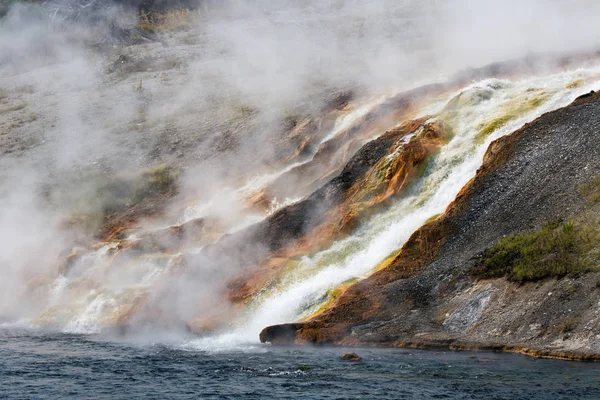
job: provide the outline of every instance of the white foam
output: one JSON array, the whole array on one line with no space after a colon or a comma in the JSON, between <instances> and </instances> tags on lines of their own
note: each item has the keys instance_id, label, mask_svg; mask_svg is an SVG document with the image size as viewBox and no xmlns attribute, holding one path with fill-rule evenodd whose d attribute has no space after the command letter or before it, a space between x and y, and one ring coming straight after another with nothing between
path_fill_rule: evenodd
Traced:
<instances>
[{"instance_id":1,"label":"white foam","mask_svg":"<svg viewBox=\"0 0 600 400\"><path fill-rule=\"evenodd\" d=\"M396 201L389 209L374 216L351 236L336 242L328 249L302 259L299 265L272 287L267 287L248 304L248 312L237 316L232 328L227 332L189 341L184 344L184 349L221 352L232 351L264 351L268 348L257 343L260 330L268 325L297 321L311 314L328 298L328 292L351 279L360 279L369 275L377 265L391 253L399 249L409 236L429 218L442 212L479 167L485 150L491 141L518 128L546 111L566 105L579 95L592 89L595 81L588 81L581 87L570 89L565 86L573 81L599 75L600 68L585 69L515 82L493 79L476 82L461 91L466 93L484 88L491 89L493 93L489 99L457 110L460 115L455 119L454 138L442 148L429 167L425 176L410 194ZM40 320L61 325L65 331L80 333L98 332L132 297L123 300L123 293L136 293L149 289L164 277L176 256L135 259L125 266L110 264L117 244L109 244L81 257L65 276L59 276L47 290L47 310L42 311ZM542 88L551 94L548 101L520 116L509 121L480 144L475 143L475 138L483 124L501 115L506 104L526 96L529 88ZM183 215L182 219L187 220L210 215L225 203L221 194ZM278 171L271 175L258 179L238 189L227 189L226 196L239 196L249 190L254 190L282 172ZM227 228L230 233L262 220L265 215L241 215ZM287 199L273 206L274 211L299 199ZM340 120L336 129L342 129L354 119L348 114L348 119ZM433 107L438 112L443 109L441 101ZM367 108L359 108L356 115L367 113Z\"/></svg>"},{"instance_id":2,"label":"white foam","mask_svg":"<svg viewBox=\"0 0 600 400\"><path fill-rule=\"evenodd\" d=\"M212 353L227 353L231 352L240 353L251 353L264 352L268 351L268 345L258 344L256 340L250 340L236 331L235 332L227 333L190 340L181 345L182 349L193 351L202 351Z\"/></svg>"},{"instance_id":3,"label":"white foam","mask_svg":"<svg viewBox=\"0 0 600 400\"><path fill-rule=\"evenodd\" d=\"M442 212L475 173L490 142L514 130L548 110L566 105L579 95L590 90L589 85L574 89L565 89L566 85L578 78L595 73L597 69L584 71L580 70L515 82L492 79L475 83L461 91L466 92L486 87L494 89L493 97L486 101L459 109L458 126L454 128L456 135L442 150L436 158L429 174L421 183L417 194L401 199L388 211L376 216L351 237L339 241L330 248L309 258L304 258L297 269L298 277L291 276L288 280L283 279L280 286L256 296L253 312L248 315L241 329L235 330L238 340L257 341L260 330L266 326L300 320L315 311L326 300L328 291L351 279L362 279L369 275L378 264L395 250L399 249L412 233L430 218ZM540 106L511 121L491 134L481 145L473 141L484 123L494 118L505 103L524 97L530 87L540 87L553 90L551 98ZM337 260L322 266L316 267L326 259ZM313 274L304 277L302 272L312 270Z\"/></svg>"},{"instance_id":4,"label":"white foam","mask_svg":"<svg viewBox=\"0 0 600 400\"><path fill-rule=\"evenodd\" d=\"M258 192L276 180L276 179L295 168L308 163L313 160L319 147L323 144L335 138L336 136L350 128L354 123L383 102L391 96L389 94L371 99L365 104L360 106L348 113L337 118L332 129L329 134L325 136L315 148L315 152L309 157L301 161L295 162L277 171L261 175L254 176L247 183L238 190L243 196L247 197Z\"/></svg>"},{"instance_id":5,"label":"white foam","mask_svg":"<svg viewBox=\"0 0 600 400\"><path fill-rule=\"evenodd\" d=\"M269 206L269 209L268 214L270 215L276 212L281 209L293 204L303 199L300 197L296 198L292 198L286 197L283 201L279 201L276 196L271 202Z\"/></svg>"},{"instance_id":6,"label":"white foam","mask_svg":"<svg viewBox=\"0 0 600 400\"><path fill-rule=\"evenodd\" d=\"M358 120L365 116L371 111L391 97L390 95L383 95L370 100L364 105L360 106L348 113L339 117L336 121L333 128L329 134L319 143L322 144L334 138L339 134L347 130Z\"/></svg>"},{"instance_id":7,"label":"white foam","mask_svg":"<svg viewBox=\"0 0 600 400\"><path fill-rule=\"evenodd\" d=\"M112 301L101 294L97 294L94 291L88 296L94 298L87 306L82 313L78 315L67 324L64 329L64 332L82 334L95 333L100 330L100 325L101 315L107 308L111 306Z\"/></svg>"}]
</instances>

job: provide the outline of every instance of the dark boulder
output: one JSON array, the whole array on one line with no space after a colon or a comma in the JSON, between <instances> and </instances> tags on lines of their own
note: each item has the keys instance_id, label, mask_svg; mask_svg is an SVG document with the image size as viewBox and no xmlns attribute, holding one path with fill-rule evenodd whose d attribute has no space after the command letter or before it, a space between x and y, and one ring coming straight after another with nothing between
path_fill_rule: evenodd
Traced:
<instances>
[{"instance_id":1,"label":"dark boulder","mask_svg":"<svg viewBox=\"0 0 600 400\"><path fill-rule=\"evenodd\" d=\"M260 341L264 343L268 342L277 345L290 345L294 344L295 339L297 330L301 328L303 324L299 323L293 324L284 324L272 326L267 327L262 330L260 334Z\"/></svg>"},{"instance_id":2,"label":"dark boulder","mask_svg":"<svg viewBox=\"0 0 600 400\"><path fill-rule=\"evenodd\" d=\"M346 353L340 357L342 359L350 361L360 361L363 359L359 355L354 352L348 352L350 353Z\"/></svg>"}]
</instances>

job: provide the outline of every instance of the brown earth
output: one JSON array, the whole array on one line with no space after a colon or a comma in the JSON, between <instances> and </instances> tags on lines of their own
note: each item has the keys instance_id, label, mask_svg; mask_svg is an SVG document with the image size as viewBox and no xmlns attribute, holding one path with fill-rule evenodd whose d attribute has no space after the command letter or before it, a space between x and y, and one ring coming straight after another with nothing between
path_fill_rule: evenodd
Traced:
<instances>
[{"instance_id":1,"label":"brown earth","mask_svg":"<svg viewBox=\"0 0 600 400\"><path fill-rule=\"evenodd\" d=\"M178 264L179 273L189 275L189 280L202 279L202 274L212 274L227 282L227 297L235 303L243 302L256 291L267 287L297 255L310 253L328 246L334 239L349 233L359 219L384 207L389 198L401 194L427 162L427 158L448 138L441 125L429 124L424 119L409 122L363 145L349 160L341 171L329 170L330 165L319 167L320 173L328 177L338 174L305 199L279 211L263 222L222 238L217 243L206 246L201 253L184 254ZM385 285L392 283L399 277L410 277L425 266L427 258L435 255L442 239L446 237L447 222L445 217L421 229L409 240L404 251L386 268L376 275L379 283ZM426 96L435 93L443 93L462 84L472 77L487 74L504 76L516 73L511 67L482 69L472 71L448 85L432 85L395 97L382 107L388 111L370 114L358 125L369 130L391 123L390 115L404 115L412 109L417 94ZM306 134L314 144L327 132L327 122L317 123L309 117L296 119L286 128L296 145ZM361 316L352 316L352 323L363 321L362 317L370 314L377 319L380 299L362 303L355 309L363 311ZM405 145L392 165L378 164L395 150L399 142L408 134L416 133L418 129L423 129ZM328 107L328 121L351 101L351 96L339 95ZM144 251L169 251L169 245L165 246L147 235L138 245ZM490 156L502 142L495 142L486 157L486 165L490 166L500 158ZM135 226L136 217L111 231L119 236L125 227ZM359 293L372 290L360 283L347 291ZM302 151L295 153L283 152L293 159L303 155ZM340 301L340 309L351 296L346 294ZM144 309L150 310L154 304L146 301ZM354 151L341 150L346 158ZM180 245L175 231L175 243L173 250ZM376 122L382 115L386 123ZM233 280L230 271L238 271ZM218 267L227 264L227 270ZM106 238L117 238L108 234ZM343 150L346 144L340 143ZM166 236L173 236L171 231Z\"/></svg>"},{"instance_id":2,"label":"brown earth","mask_svg":"<svg viewBox=\"0 0 600 400\"><path fill-rule=\"evenodd\" d=\"M274 343L409 346L441 346L460 349L482 348L515 351L537 356L571 359L598 359L600 354L600 295L597 272L521 284L507 282L504 278L478 281L470 273L476 257L504 236L536 228L551 220L572 218L596 210L580 192L580 187L594 181L600 170L600 94L593 93L583 96L565 108L546 114L515 132L492 143L477 174L462 190L443 216L416 231L391 263L367 279L349 287L330 308L306 322L265 328L260 339Z\"/></svg>"}]
</instances>

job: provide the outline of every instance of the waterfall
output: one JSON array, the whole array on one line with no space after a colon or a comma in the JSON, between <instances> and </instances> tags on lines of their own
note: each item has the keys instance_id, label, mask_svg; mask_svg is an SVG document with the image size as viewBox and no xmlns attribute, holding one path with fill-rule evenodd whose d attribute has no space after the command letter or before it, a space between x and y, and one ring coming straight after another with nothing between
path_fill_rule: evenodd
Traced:
<instances>
[{"instance_id":1,"label":"waterfall","mask_svg":"<svg viewBox=\"0 0 600 400\"><path fill-rule=\"evenodd\" d=\"M481 164L485 151L492 141L517 129L545 112L567 105L580 95L590 91L597 82L599 68L587 70L580 70L518 81L491 79L477 82L452 94L437 105L438 109L428 108L427 113L434 115L433 119L448 119L448 104L460 101L450 123L455 135L431 162L425 175L411 193L398 200L392 207L368 220L351 236L337 242L331 247L312 256L305 256L297 267L276 287L255 296L248 312L237 327L225 335L194 340L187 345L205 350L220 348L225 343L238 346L242 343L256 342L257 335L266 326L302 320L310 316L329 299L333 290L346 282L352 282L367 277L383 260L402 246L412 233L428 220L442 213L464 185L472 178ZM499 119L507 122L481 140L481 132L490 122ZM514 113L507 119L507 113Z\"/></svg>"},{"instance_id":2,"label":"waterfall","mask_svg":"<svg viewBox=\"0 0 600 400\"><path fill-rule=\"evenodd\" d=\"M600 68L588 68L519 80L486 79L432 99L411 117L427 116L432 121L441 120L451 128L453 136L429 162L423 175L410 191L397 198L390 206L365 220L350 236L336 241L329 247L314 254L306 255L277 282L254 295L245 306L239 308L231 326L215 334L185 342L185 348L224 349L234 346L257 349L258 334L265 326L305 319L313 314L331 298L333 291L341 285L365 278L385 259L402 247L411 234L428 220L442 213L464 185L473 177L489 144L494 140L513 131L547 111L567 105L579 95L589 91L600 79ZM148 254L114 263L114 256L120 252L116 243L107 243L81 257L64 273L48 281L38 291L37 295L45 298L45 307L27 321L32 326L50 326L68 332L83 333L96 332L115 324L128 304L139 302L143 294L153 290L177 263L180 252ZM302 163L310 161L311 156L301 161L293 161L281 168L240 183L238 187L226 188L206 204L191 206L182 212L179 222L187 222L200 217L210 216L211 210L226 198L235 197L238 201L251 193L261 189L278 177ZM337 118L332 130L322 138L322 143L335 138L388 97L378 97ZM297 199L282 199L262 214L254 212L226 227L223 233L231 233L264 219L268 213L285 206ZM184 251L198 253L202 246Z\"/></svg>"}]
</instances>

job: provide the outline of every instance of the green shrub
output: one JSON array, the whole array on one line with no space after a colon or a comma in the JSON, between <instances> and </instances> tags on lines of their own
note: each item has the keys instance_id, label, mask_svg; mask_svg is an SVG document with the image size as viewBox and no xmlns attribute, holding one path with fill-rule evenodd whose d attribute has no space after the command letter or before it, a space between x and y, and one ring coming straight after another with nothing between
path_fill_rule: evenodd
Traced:
<instances>
[{"instance_id":1,"label":"green shrub","mask_svg":"<svg viewBox=\"0 0 600 400\"><path fill-rule=\"evenodd\" d=\"M579 188L579 193L587 199L589 203L593 205L600 202L600 175L597 175L591 182L587 184L581 185Z\"/></svg>"},{"instance_id":2,"label":"green shrub","mask_svg":"<svg viewBox=\"0 0 600 400\"><path fill-rule=\"evenodd\" d=\"M520 282L533 281L551 277L561 277L572 274L595 270L597 261L591 254L599 238L597 227L594 223L585 224L572 221L561 223L549 223L534 232L507 236L501 239L496 245L485 251L473 270L474 277L483 278L490 278L507 277L510 281Z\"/></svg>"},{"instance_id":3,"label":"green shrub","mask_svg":"<svg viewBox=\"0 0 600 400\"><path fill-rule=\"evenodd\" d=\"M102 213L109 214L133 207L140 203L146 198L151 198L160 194L175 193L177 190L177 172L171 167L164 164L159 164L145 171L128 176L115 176L99 187L96 197L98 202L102 205Z\"/></svg>"},{"instance_id":4,"label":"green shrub","mask_svg":"<svg viewBox=\"0 0 600 400\"><path fill-rule=\"evenodd\" d=\"M565 320L564 320L562 324L561 331L563 333L568 333L574 331L577 326L578 322L576 319L570 318Z\"/></svg>"},{"instance_id":5,"label":"green shrub","mask_svg":"<svg viewBox=\"0 0 600 400\"><path fill-rule=\"evenodd\" d=\"M173 168L164 164L159 164L142 174L146 181L146 190L152 193L166 193L175 190L177 174Z\"/></svg>"},{"instance_id":6,"label":"green shrub","mask_svg":"<svg viewBox=\"0 0 600 400\"><path fill-rule=\"evenodd\" d=\"M165 32L190 29L193 26L195 14L188 9L177 9L173 10L160 12L147 12L141 9L139 19L138 17L137 27L148 32Z\"/></svg>"}]
</instances>

